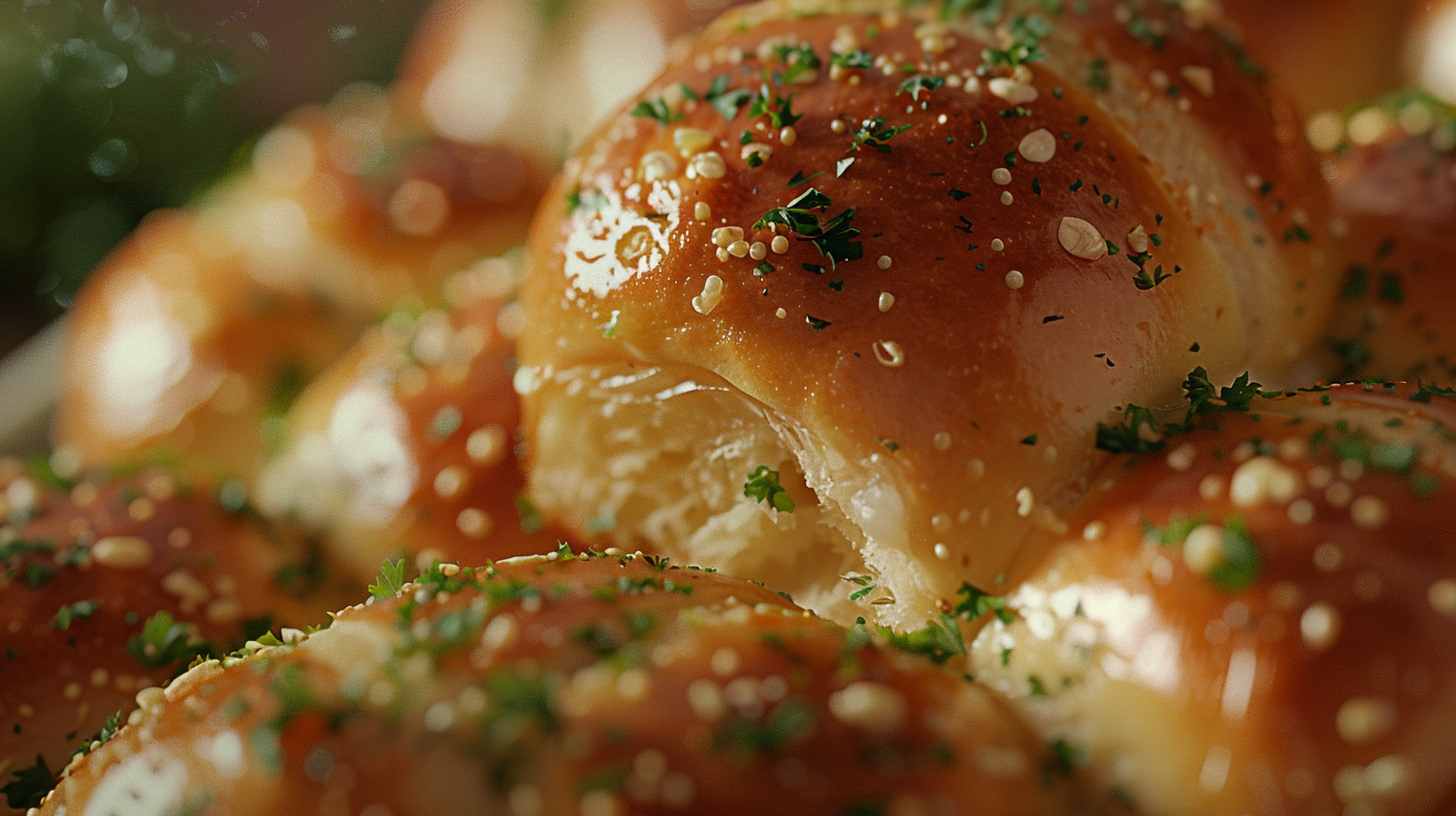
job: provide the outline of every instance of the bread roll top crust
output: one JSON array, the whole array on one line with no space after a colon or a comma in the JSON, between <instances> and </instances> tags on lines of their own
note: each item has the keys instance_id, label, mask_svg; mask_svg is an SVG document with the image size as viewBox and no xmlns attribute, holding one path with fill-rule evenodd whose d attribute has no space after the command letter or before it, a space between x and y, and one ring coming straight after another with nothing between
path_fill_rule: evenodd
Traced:
<instances>
[{"instance_id":1,"label":"bread roll top crust","mask_svg":"<svg viewBox=\"0 0 1456 816\"><path fill-rule=\"evenodd\" d=\"M1448 798L1456 757L1446 736L1456 724L1456 555L1448 544L1456 482L1456 391L1412 385L1376 384L1322 388L1272 399L1254 397L1246 412L1218 413L1194 421L1195 430L1167 437L1165 447L1116 457L1041 569L1006 599L1015 621L992 623L974 642L971 663L979 679L1008 694L1046 737L1070 740L1108 789L1121 789L1143 812L1161 814L1326 813L1354 807L1423 814Z\"/></svg>"},{"instance_id":2,"label":"bread roll top crust","mask_svg":"<svg viewBox=\"0 0 1456 816\"><path fill-rule=\"evenodd\" d=\"M876 646L864 628L845 631L750 583L642 557L574 556L564 548L555 557L524 559L477 569L438 566L404 586L382 576L374 602L342 611L330 627L293 646L251 647L248 654L202 665L147 699L126 730L76 764L41 812L88 812L137 796L171 805L205 800L215 813L259 814L342 802L356 812L385 806L393 813L736 813L784 810L828 816L858 809L946 814L1046 814L1068 812L1071 784L1064 774L1041 775L1046 751L982 688L907 655Z\"/></svg>"},{"instance_id":3,"label":"bread roll top crust","mask_svg":"<svg viewBox=\"0 0 1456 816\"><path fill-rule=\"evenodd\" d=\"M875 613L912 624L966 579L985 585L1036 562L1018 546L1032 526L1056 528L1093 464L1094 425L1127 401L1156 404L1176 399L1176 382L1200 363L1225 382L1250 364L1275 371L1306 351L1326 313L1332 286L1324 274L1326 204L1293 120L1199 12L1093 3L1050 15L1030 5L985 22L980 14L944 21L930 8L859 14L854 4L809 8L770 2L727 14L573 160L537 218L525 302L530 321L521 342L528 445L574 365L679 366L698 382L743 392L792 438L809 486L855 526L871 568L886 572L902 605Z\"/></svg>"}]
</instances>

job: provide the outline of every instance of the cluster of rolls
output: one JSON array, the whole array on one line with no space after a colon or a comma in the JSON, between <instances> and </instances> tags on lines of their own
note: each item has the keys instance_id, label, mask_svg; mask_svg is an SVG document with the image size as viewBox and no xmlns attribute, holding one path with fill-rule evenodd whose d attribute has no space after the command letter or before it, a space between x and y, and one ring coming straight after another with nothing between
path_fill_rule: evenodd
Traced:
<instances>
[{"instance_id":1,"label":"cluster of rolls","mask_svg":"<svg viewBox=\"0 0 1456 816\"><path fill-rule=\"evenodd\" d=\"M1394 60L1330 47L1298 60L1273 46L1312 18L1239 2L989 1L771 0L736 8L671 46L700 20L678 6L604 3L537 9L485 0L441 4L393 90L350 89L328 107L301 111L258 142L252 167L189 212L157 215L105 265L75 307L54 455L0 470L0 764L8 806L48 814L626 814L782 812L813 814L1438 814L1456 807L1456 484L1456 347L1447 274L1456 235L1456 112L1421 92L1316 115ZM559 167L557 132L612 97L605 78L665 60L663 72L588 132ZM1407 29L1332 3L1319 41L1398 44ZM621 49L620 38L652 21L651 47Z\"/></svg>"}]
</instances>

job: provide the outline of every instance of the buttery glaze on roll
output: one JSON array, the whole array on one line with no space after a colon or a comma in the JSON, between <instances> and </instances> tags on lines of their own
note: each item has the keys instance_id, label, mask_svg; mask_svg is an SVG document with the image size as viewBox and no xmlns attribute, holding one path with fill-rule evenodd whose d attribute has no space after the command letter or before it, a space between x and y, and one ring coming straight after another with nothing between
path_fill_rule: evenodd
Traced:
<instances>
[{"instance_id":1,"label":"buttery glaze on roll","mask_svg":"<svg viewBox=\"0 0 1456 816\"><path fill-rule=\"evenodd\" d=\"M1327 314L1334 282L1325 272L1327 211L1317 174L1288 107L1273 102L1199 10L1093 2L1050 14L1043 4L1015 4L1001 17L942 15L938 6L862 14L866 4L763 4L729 12L571 161L535 225L517 389L524 395L531 496L578 534L752 575L839 620L862 614L916 628L967 580L983 588L1024 573L1037 559L1020 544L1035 527L1058 529L1093 465L1094 426L1124 403L1167 404L1183 374L1200 363L1225 382L1250 364L1277 372L1305 353Z\"/></svg>"},{"instance_id":2,"label":"buttery glaze on roll","mask_svg":"<svg viewBox=\"0 0 1456 816\"><path fill-rule=\"evenodd\" d=\"M1196 431L1168 437L1160 450L1141 432L1132 452L1111 460L1091 498L1037 572L1005 599L1010 614L983 630L972 646L971 669L979 680L1006 694L1047 739L1064 739L1108 790L1143 814L1421 814L1450 812L1456 758L1456 552L1449 532L1456 521L1456 392L1428 386L1378 384L1333 387L1275 399L1244 393L1249 410L1195 419Z\"/></svg>"},{"instance_id":3,"label":"buttery glaze on roll","mask_svg":"<svg viewBox=\"0 0 1456 816\"><path fill-rule=\"evenodd\" d=\"M277 435L276 420L305 383L351 343L362 329L400 298L432 295L446 276L483 255L498 253L518 243L544 183L544 171L509 149L452 144L431 137L383 93L355 88L344 91L330 106L300 109L258 141L250 168L219 187L193 210L154 213L101 267L79 296L70 316L56 442L79 453L87 467L142 460L155 451L170 454L190 473L209 479L252 477Z\"/></svg>"},{"instance_id":4,"label":"buttery glaze on roll","mask_svg":"<svg viewBox=\"0 0 1456 816\"><path fill-rule=\"evenodd\" d=\"M1456 132L1456 111L1422 93L1401 93L1359 107L1347 114L1322 114L1309 122L1308 136L1323 153L1326 177L1331 181L1337 215L1343 227L1343 274L1339 305L1330 328L1328 344L1337 361L1339 377L1421 379L1449 384L1456 380L1456 324L1450 306L1456 298L1456 275L1452 275L1452 258L1456 256Z\"/></svg>"},{"instance_id":5,"label":"buttery glaze on roll","mask_svg":"<svg viewBox=\"0 0 1456 816\"><path fill-rule=\"evenodd\" d=\"M272 626L303 626L326 621L326 614L355 593L339 591L307 539L261 521L243 504L234 484L221 491L181 481L164 469L144 469L126 477L94 476L60 486L52 474L42 479L14 460L0 460L0 715L0 773L8 803L22 809L34 803L30 796L48 790L48 774L64 767L72 751L102 729L109 715L132 710L137 691L165 684L197 654L211 650L226 652Z\"/></svg>"},{"instance_id":6,"label":"buttery glaze on roll","mask_svg":"<svg viewBox=\"0 0 1456 816\"><path fill-rule=\"evenodd\" d=\"M559 538L523 499L524 479L516 452L520 408L511 383L521 310L514 300L521 272L519 254L486 259L447 279L440 308L394 311L306 388L285 417L286 438L260 474L256 493L258 508L269 517L295 520L322 533L332 558L366 580L386 558L406 555L422 570L436 560L472 563L551 550Z\"/></svg>"},{"instance_id":7,"label":"buttery glaze on roll","mask_svg":"<svg viewBox=\"0 0 1456 816\"><path fill-rule=\"evenodd\" d=\"M863 629L841 630L753 584L640 557L573 557L525 559L476 570L441 566L402 588L383 575L373 604L343 610L330 627L299 642L197 667L165 689L148 692L125 730L75 763L41 814L203 812L211 814L343 813L438 814L700 814L787 813L832 816L849 813L1050 814L1070 812L1072 784L1054 757L983 688L903 653L874 646Z\"/></svg>"}]
</instances>

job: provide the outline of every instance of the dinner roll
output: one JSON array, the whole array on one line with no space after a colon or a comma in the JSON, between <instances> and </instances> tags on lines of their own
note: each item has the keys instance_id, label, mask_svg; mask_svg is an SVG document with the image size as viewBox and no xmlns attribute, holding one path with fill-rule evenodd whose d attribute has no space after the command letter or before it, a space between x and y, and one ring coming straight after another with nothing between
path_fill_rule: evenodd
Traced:
<instances>
[{"instance_id":1,"label":"dinner roll","mask_svg":"<svg viewBox=\"0 0 1456 816\"><path fill-rule=\"evenodd\" d=\"M137 691L165 684L198 654L233 649L271 627L322 623L326 613L356 593L340 593L316 550L304 537L262 521L241 499L235 483L218 489L177 479L168 469L149 468L111 479L101 474L69 482L44 469L34 473L14 459L0 461L0 656L0 773L9 805L24 809L49 788L50 773L60 771L73 751L103 728L111 714L132 709Z\"/></svg>"},{"instance_id":2,"label":"dinner roll","mask_svg":"<svg viewBox=\"0 0 1456 816\"><path fill-rule=\"evenodd\" d=\"M1305 116L1329 109L1340 110L1404 85L1404 73L1399 56L1407 33L1408 19L1421 0L1284 0L1272 3L1265 0L1217 0L1250 59L1249 69L1265 71L1288 89Z\"/></svg>"},{"instance_id":3,"label":"dinner roll","mask_svg":"<svg viewBox=\"0 0 1456 816\"><path fill-rule=\"evenodd\" d=\"M968 581L981 589L1018 578L1038 562L1021 544L1034 528L1058 529L1099 456L1091 448L1096 424L1128 401L1158 405L1175 398L1182 375L1199 363L1224 382L1249 365L1276 372L1300 357L1319 333L1332 294L1322 189L1289 107L1272 101L1198 10L1116 4L1010 4L1005 13L942 14L938 6L866 13L869 3L767 3L728 12L569 163L534 227L517 388L524 398L530 492L538 507L582 536L752 575L841 622L862 615L917 628Z\"/></svg>"},{"instance_id":4,"label":"dinner roll","mask_svg":"<svg viewBox=\"0 0 1456 816\"><path fill-rule=\"evenodd\" d=\"M554 549L559 532L547 528L523 497L524 478L515 452L520 403L511 385L520 309L513 300L522 266L518 254L484 260L446 280L441 307L417 311L395 310L304 390L285 418L285 439L260 475L256 491L258 508L269 517L299 521L320 533L333 558L365 579L386 559L408 554L421 570L437 559L473 563Z\"/></svg>"},{"instance_id":5,"label":"dinner roll","mask_svg":"<svg viewBox=\"0 0 1456 816\"><path fill-rule=\"evenodd\" d=\"M753 584L641 557L573 557L564 549L562 559L533 558L476 569L439 566L405 587L396 575L382 575L373 603L339 612L331 626L293 645L271 647L197 667L162 691L147 692L127 728L77 762L40 813L163 814L195 806L217 814L335 813L392 814L739 814L746 813L1045 814L1069 812L1073 783L1051 755L984 689L911 656L874 645L864 628L841 630Z\"/></svg>"},{"instance_id":6,"label":"dinner roll","mask_svg":"<svg viewBox=\"0 0 1456 816\"><path fill-rule=\"evenodd\" d=\"M76 451L88 467L141 459L156 451L172 454L186 471L210 479L253 475L265 451L268 432L300 388L377 316L401 298L432 296L446 276L483 255L501 252L522 240L528 214L544 184L545 171L505 148L465 146L433 139L413 124L382 92L348 88L328 107L303 108L258 141L250 168L219 187L192 211L155 213L105 261L81 292L70 315L55 441Z\"/></svg>"},{"instance_id":7,"label":"dinner roll","mask_svg":"<svg viewBox=\"0 0 1456 816\"><path fill-rule=\"evenodd\" d=\"M1224 393L1230 408L1251 401L1248 410L1196 418L1193 431L1169 435L1159 447L1137 415L1109 436L1131 451L1110 461L1089 500L1036 573L1004 600L1009 614L982 630L971 649L975 677L1006 694L1048 739L1064 739L1109 790L1144 814L1411 814L1448 812L1456 756L1456 554L1449 531L1456 520L1456 392L1428 386L1372 384L1323 388L1271 399L1240 389Z\"/></svg>"},{"instance_id":8,"label":"dinner roll","mask_svg":"<svg viewBox=\"0 0 1456 816\"><path fill-rule=\"evenodd\" d=\"M595 124L660 73L675 39L702 26L724 8L742 0L575 0L569 3L544 4L530 0L436 0L415 31L392 92L415 107L434 134L465 143L506 145L555 165L594 129Z\"/></svg>"},{"instance_id":9,"label":"dinner roll","mask_svg":"<svg viewBox=\"0 0 1456 816\"><path fill-rule=\"evenodd\" d=\"M1451 259L1456 253L1456 233L1450 228L1456 216L1456 112L1423 93L1402 93L1356 108L1350 115L1325 115L1310 122L1309 135L1322 149L1344 235L1344 266L1340 303L1330 330L1329 346L1338 363L1338 377L1417 378L1450 384L1456 374L1456 328L1449 305L1456 299L1456 277L1451 276Z\"/></svg>"}]
</instances>

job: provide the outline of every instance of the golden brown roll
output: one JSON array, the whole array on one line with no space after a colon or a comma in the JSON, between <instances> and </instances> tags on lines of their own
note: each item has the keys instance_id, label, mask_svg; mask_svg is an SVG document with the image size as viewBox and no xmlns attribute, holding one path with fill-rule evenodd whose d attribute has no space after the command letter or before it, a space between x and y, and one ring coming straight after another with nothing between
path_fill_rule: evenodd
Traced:
<instances>
[{"instance_id":1,"label":"golden brown roll","mask_svg":"<svg viewBox=\"0 0 1456 816\"><path fill-rule=\"evenodd\" d=\"M1412 12L1422 4L1417 0L1284 0L1272 3L1261 0L1217 0L1250 57L1250 68L1264 71L1287 88L1305 115L1331 109L1340 110L1404 85L1404 71L1399 56Z\"/></svg>"},{"instance_id":2,"label":"golden brown roll","mask_svg":"<svg viewBox=\"0 0 1456 816\"><path fill-rule=\"evenodd\" d=\"M544 171L505 148L465 146L428 138L379 91L347 90L327 108L303 108L258 141L249 170L221 186L193 211L156 213L104 263L79 296L71 314L55 442L75 450L89 467L142 458L159 451L174 455L187 472L211 479L253 475L264 453L268 420L276 419L308 380L349 345L366 325L401 298L432 295L447 275L483 255L501 252L522 240L525 222L543 184Z\"/></svg>"},{"instance_id":3,"label":"golden brown roll","mask_svg":"<svg viewBox=\"0 0 1456 816\"><path fill-rule=\"evenodd\" d=\"M73 751L102 729L110 715L131 710L139 690L163 685L200 653L230 650L272 628L323 623L327 612L356 593L340 593L310 541L259 519L244 502L235 483L218 489L177 479L170 470L150 468L115 478L98 476L67 483L47 471L31 472L14 459L0 462L0 662L0 773L9 805L24 808L49 787L49 772L59 772Z\"/></svg>"},{"instance_id":4,"label":"golden brown roll","mask_svg":"<svg viewBox=\"0 0 1456 816\"><path fill-rule=\"evenodd\" d=\"M1252 401L1248 410L1196 418L1196 431L1168 436L1160 449L1135 416L1121 446L1134 450L1109 462L1092 496L1036 573L1004 600L1011 614L983 629L970 650L975 677L1007 695L1047 739L1065 739L1107 790L1145 814L1417 814L1450 812L1456 773L1456 554L1449 531L1456 520L1456 392L1426 386L1373 384L1324 388L1277 398L1224 394L1234 407Z\"/></svg>"},{"instance_id":5,"label":"golden brown roll","mask_svg":"<svg viewBox=\"0 0 1456 816\"><path fill-rule=\"evenodd\" d=\"M1015 5L989 24L984 11L944 20L933 8L857 14L866 4L763 4L729 12L572 160L539 214L524 298L528 317L516 386L524 396L531 494L542 511L597 541L654 550L761 579L838 620L865 614L916 628L967 580L982 588L1022 574L1037 562L1020 544L1034 527L1058 529L1094 463L1094 426L1126 401L1160 404L1175 398L1182 375L1199 363L1224 382L1249 365L1277 372L1301 356L1320 331L1331 297L1323 191L1289 107L1273 102L1198 11L1096 2L1047 13L1044 4Z\"/></svg>"},{"instance_id":6,"label":"golden brown roll","mask_svg":"<svg viewBox=\"0 0 1456 816\"><path fill-rule=\"evenodd\" d=\"M1309 135L1324 151L1325 174L1331 181L1343 235L1343 272L1340 303L1330 328L1328 344L1337 361L1339 378L1419 378L1448 384L1456 373L1456 329L1450 310L1456 295L1452 259L1456 254L1456 171L1456 111L1423 93L1411 92L1389 96L1344 115L1324 115L1310 122Z\"/></svg>"},{"instance_id":7,"label":"golden brown roll","mask_svg":"<svg viewBox=\"0 0 1456 816\"><path fill-rule=\"evenodd\" d=\"M1036 741L984 689L911 656L873 645L863 627L846 632L752 584L641 557L571 557L524 559L481 569L437 568L405 587L397 576L382 576L373 604L341 611L330 627L301 641L197 667L165 689L146 692L126 729L76 763L40 813L165 813L180 809L217 814L333 813L394 814L722 814L767 813L1051 814L1070 812L1072 785L1048 747Z\"/></svg>"},{"instance_id":8,"label":"golden brown roll","mask_svg":"<svg viewBox=\"0 0 1456 816\"><path fill-rule=\"evenodd\" d=\"M511 385L520 308L514 301L521 265L518 255L486 259L446 280L442 307L392 313L306 388L284 419L285 438L258 478L257 504L265 516L298 520L321 534L332 557L363 579L373 574L385 559L405 555L422 570L436 560L470 563L553 550L560 533L546 527L523 498L524 481L515 447L520 403Z\"/></svg>"}]
</instances>

